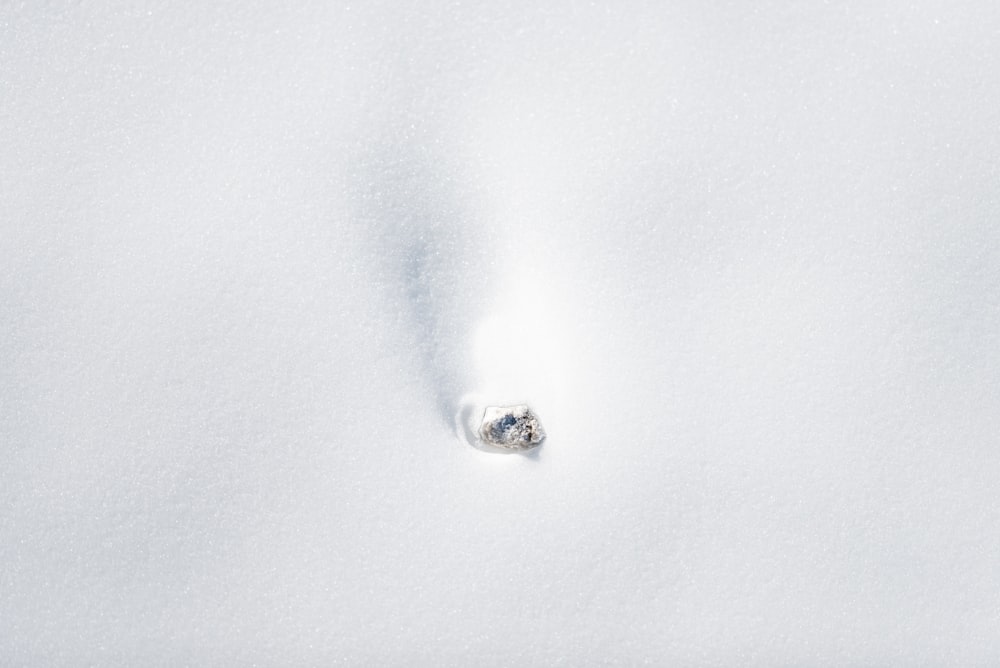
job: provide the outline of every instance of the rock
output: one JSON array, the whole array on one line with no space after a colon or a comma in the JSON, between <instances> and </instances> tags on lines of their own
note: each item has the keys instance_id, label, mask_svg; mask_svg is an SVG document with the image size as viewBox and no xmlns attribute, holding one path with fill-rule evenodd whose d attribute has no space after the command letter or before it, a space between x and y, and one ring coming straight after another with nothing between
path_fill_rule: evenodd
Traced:
<instances>
[{"instance_id":1,"label":"rock","mask_svg":"<svg viewBox=\"0 0 1000 668\"><path fill-rule=\"evenodd\" d=\"M546 436L544 430L536 415L525 405L486 407L479 431L480 440L488 445L511 450L527 450L539 446Z\"/></svg>"}]
</instances>

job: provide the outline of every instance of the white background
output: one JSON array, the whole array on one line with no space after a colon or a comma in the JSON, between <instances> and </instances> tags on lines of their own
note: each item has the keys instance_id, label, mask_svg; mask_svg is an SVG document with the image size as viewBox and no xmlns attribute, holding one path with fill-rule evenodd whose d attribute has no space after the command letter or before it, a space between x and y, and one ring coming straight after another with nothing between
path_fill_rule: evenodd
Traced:
<instances>
[{"instance_id":1,"label":"white background","mask_svg":"<svg viewBox=\"0 0 1000 668\"><path fill-rule=\"evenodd\" d=\"M430 665L998 665L1000 653L1000 4L983 2L373 3L281 9L286 3L3 3L0 7L0 665L360 664ZM483 454L455 436L454 414L467 401L530 401L550 436L536 456Z\"/></svg>"}]
</instances>

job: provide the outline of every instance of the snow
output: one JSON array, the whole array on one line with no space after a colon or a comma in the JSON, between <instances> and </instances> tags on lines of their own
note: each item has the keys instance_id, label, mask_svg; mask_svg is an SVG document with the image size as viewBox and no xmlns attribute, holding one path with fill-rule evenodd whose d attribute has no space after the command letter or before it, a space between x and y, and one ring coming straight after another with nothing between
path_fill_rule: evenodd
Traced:
<instances>
[{"instance_id":1,"label":"snow","mask_svg":"<svg viewBox=\"0 0 1000 668\"><path fill-rule=\"evenodd\" d=\"M994 665L1000 662L1000 128L1000 6L991 1L888 3L381 3L281 8L281 3L215 3L209 7L34 3L0 7L0 664L9 665L588 665ZM531 405L548 436L530 456L490 454L464 444L455 416L470 402Z\"/></svg>"}]
</instances>

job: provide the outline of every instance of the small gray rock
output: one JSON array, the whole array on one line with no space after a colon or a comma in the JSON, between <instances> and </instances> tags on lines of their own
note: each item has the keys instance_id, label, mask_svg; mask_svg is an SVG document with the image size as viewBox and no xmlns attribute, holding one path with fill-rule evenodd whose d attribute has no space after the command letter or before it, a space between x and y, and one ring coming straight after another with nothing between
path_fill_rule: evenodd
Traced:
<instances>
[{"instance_id":1,"label":"small gray rock","mask_svg":"<svg viewBox=\"0 0 1000 668\"><path fill-rule=\"evenodd\" d=\"M527 450L539 446L546 436L544 430L536 415L525 405L495 406L486 407L479 431L479 437L484 443L497 447L512 450Z\"/></svg>"}]
</instances>

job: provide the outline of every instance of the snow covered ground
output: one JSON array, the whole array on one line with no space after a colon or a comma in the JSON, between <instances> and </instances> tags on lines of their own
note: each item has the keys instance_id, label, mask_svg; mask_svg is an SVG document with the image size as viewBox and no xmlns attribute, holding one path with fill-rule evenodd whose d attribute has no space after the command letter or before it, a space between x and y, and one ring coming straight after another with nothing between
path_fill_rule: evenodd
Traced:
<instances>
[{"instance_id":1,"label":"snow covered ground","mask_svg":"<svg viewBox=\"0 0 1000 668\"><path fill-rule=\"evenodd\" d=\"M765 665L998 665L1000 653L1000 5L993 2L787 2L310 3L5 3L0 6L0 664L5 665ZM532 456L485 454L460 440L455 415L471 402L529 402L549 436Z\"/></svg>"}]
</instances>

